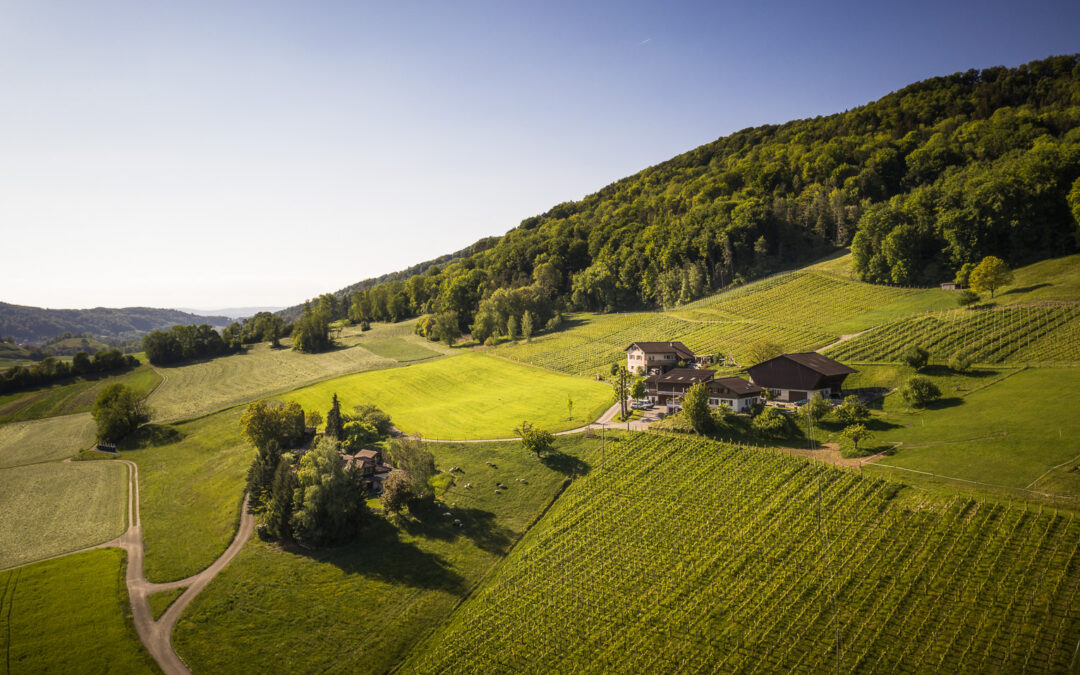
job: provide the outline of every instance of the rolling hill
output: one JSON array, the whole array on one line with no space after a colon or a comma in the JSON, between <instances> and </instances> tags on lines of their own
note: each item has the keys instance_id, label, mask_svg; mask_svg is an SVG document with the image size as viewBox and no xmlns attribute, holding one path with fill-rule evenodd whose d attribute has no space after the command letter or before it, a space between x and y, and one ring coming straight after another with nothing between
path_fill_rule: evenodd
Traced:
<instances>
[{"instance_id":1,"label":"rolling hill","mask_svg":"<svg viewBox=\"0 0 1080 675\"><path fill-rule=\"evenodd\" d=\"M64 333L82 334L87 333L102 340L119 340L137 338L153 330L162 329L178 324L198 324L207 323L219 327L227 325L231 320L224 316L200 316L176 310L142 307L120 308L66 309L48 309L0 302L0 336L13 337L17 343L36 343L48 340Z\"/></svg>"}]
</instances>

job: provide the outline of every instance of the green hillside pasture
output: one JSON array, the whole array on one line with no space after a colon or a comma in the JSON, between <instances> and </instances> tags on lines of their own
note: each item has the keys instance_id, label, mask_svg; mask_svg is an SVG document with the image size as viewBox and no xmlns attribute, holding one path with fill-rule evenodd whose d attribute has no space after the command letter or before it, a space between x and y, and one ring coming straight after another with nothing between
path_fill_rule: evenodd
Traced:
<instances>
[{"instance_id":1,"label":"green hillside pasture","mask_svg":"<svg viewBox=\"0 0 1080 675\"><path fill-rule=\"evenodd\" d=\"M398 337L392 337L379 340L364 341L360 345L378 356L400 362L418 361L440 356L441 354L417 343Z\"/></svg>"},{"instance_id":2,"label":"green hillside pasture","mask_svg":"<svg viewBox=\"0 0 1080 675\"><path fill-rule=\"evenodd\" d=\"M621 314L574 314L567 318L568 327L560 331L535 337L529 342L505 343L492 352L503 357L567 373L588 376L606 373L613 362L626 363L625 348L634 341L682 341L698 354L732 356L740 363L748 361L749 348L756 342L764 340L775 342L790 351L804 351L828 344L834 338L826 333L792 327L787 328L742 320L716 321L688 320L657 311Z\"/></svg>"},{"instance_id":3,"label":"green hillside pasture","mask_svg":"<svg viewBox=\"0 0 1080 675\"><path fill-rule=\"evenodd\" d=\"M1020 305L975 310L963 309L923 314L881 326L826 350L827 355L842 361L899 361L904 351L913 345L927 349L934 361L945 362L958 353L966 353L979 363L1046 364L1080 362L1080 303L1046 303L1035 305Z\"/></svg>"},{"instance_id":4,"label":"green hillside pasture","mask_svg":"<svg viewBox=\"0 0 1080 675\"><path fill-rule=\"evenodd\" d=\"M551 431L574 428L592 422L611 405L612 391L609 385L522 365L476 352L469 352L458 356L395 369L356 374L318 383L291 393L282 398L300 403L305 410L316 409L325 415L336 392L345 412L362 403L374 403L387 412L401 431L435 439L476 439L513 437L515 428L524 420ZM574 419L567 420L567 395L574 399Z\"/></svg>"},{"instance_id":5,"label":"green hillside pasture","mask_svg":"<svg viewBox=\"0 0 1080 675\"><path fill-rule=\"evenodd\" d=\"M911 671L973 672L1066 671L1080 635L1080 616L1076 611L1080 580L1080 523L1071 517L957 498L946 500L890 499L898 484L794 457L701 441L640 435L607 458L609 468L576 481L497 569L405 663L402 672L530 672L540 664L556 672L738 672Z\"/></svg>"},{"instance_id":6,"label":"green hillside pasture","mask_svg":"<svg viewBox=\"0 0 1080 675\"><path fill-rule=\"evenodd\" d=\"M888 319L893 319L918 311L949 306L955 303L954 296L942 291L911 289L869 284L845 280L832 275L803 271L799 271L772 277L695 301L676 311L678 315L696 319L741 318L758 322L816 330L837 336L862 330Z\"/></svg>"},{"instance_id":7,"label":"green hillside pasture","mask_svg":"<svg viewBox=\"0 0 1080 675\"><path fill-rule=\"evenodd\" d=\"M43 562L0 573L0 673L155 673L160 671L139 640L130 619L129 602L125 584L125 555L123 550L109 548Z\"/></svg>"},{"instance_id":8,"label":"green hillside pasture","mask_svg":"<svg viewBox=\"0 0 1080 675\"><path fill-rule=\"evenodd\" d=\"M0 425L0 468L57 460L73 456L93 443L96 427L89 413L81 413L25 422L17 422Z\"/></svg>"},{"instance_id":9,"label":"green hillside pasture","mask_svg":"<svg viewBox=\"0 0 1080 675\"><path fill-rule=\"evenodd\" d=\"M178 587L150 594L147 599L153 617L156 622L172 604L177 599L183 594L187 587Z\"/></svg>"},{"instance_id":10,"label":"green hillside pasture","mask_svg":"<svg viewBox=\"0 0 1080 675\"><path fill-rule=\"evenodd\" d=\"M181 618L173 639L178 651L195 672L323 671L385 673L405 656L411 647L442 622L455 606L511 547L558 493L567 471L584 472L600 453L600 440L576 435L557 439L557 455L542 463L515 443L467 444L428 444L440 469L462 468L434 511L386 520L375 514L358 543L308 554L252 540L195 601ZM509 489L496 495L495 482L503 482ZM463 528L453 527L452 518L462 519Z\"/></svg>"},{"instance_id":11,"label":"green hillside pasture","mask_svg":"<svg viewBox=\"0 0 1080 675\"><path fill-rule=\"evenodd\" d=\"M66 382L0 396L0 423L35 419L90 411L97 397L103 389L115 383L120 383L133 389L141 396L147 396L161 381L161 377L146 364L120 374L86 378L76 378Z\"/></svg>"},{"instance_id":12,"label":"green hillside pasture","mask_svg":"<svg viewBox=\"0 0 1080 675\"><path fill-rule=\"evenodd\" d=\"M142 429L121 445L121 455L138 465L142 530L145 547L144 573L151 581L164 582L184 578L205 569L228 547L238 527L246 474L254 452L241 436L239 421L242 411L235 409L183 423L168 425L155 425Z\"/></svg>"},{"instance_id":13,"label":"green hillside pasture","mask_svg":"<svg viewBox=\"0 0 1080 675\"><path fill-rule=\"evenodd\" d=\"M1052 300L1063 300L1080 301L1080 255L1072 255L1038 262L1015 270L1013 282L1007 287L998 291L992 301L1001 305ZM982 300L991 301L988 296Z\"/></svg>"},{"instance_id":14,"label":"green hillside pasture","mask_svg":"<svg viewBox=\"0 0 1080 675\"><path fill-rule=\"evenodd\" d=\"M346 331L338 342L343 345L333 351L317 354L305 354L285 348L272 349L268 343L251 345L247 352L180 366L159 369L167 378L150 398L149 403L159 414L158 420L178 420L210 413L258 399L282 393L323 379L354 372L396 366L397 362L356 347L358 338Z\"/></svg>"},{"instance_id":15,"label":"green hillside pasture","mask_svg":"<svg viewBox=\"0 0 1080 675\"><path fill-rule=\"evenodd\" d=\"M69 552L108 541L123 533L126 524L128 468L122 464L111 462L75 462L71 463L48 463L0 469L0 511L4 516L0 521L0 568L6 568Z\"/></svg>"},{"instance_id":16,"label":"green hillside pasture","mask_svg":"<svg viewBox=\"0 0 1080 675\"><path fill-rule=\"evenodd\" d=\"M1027 489L1069 497L1080 507L1080 492L1059 492L1076 486L1044 484L1040 478L1059 465L1080 461L1080 451L1075 442L1080 436L1080 416L1076 415L1075 393L1080 391L1080 369L1029 368L930 410L908 412L897 393L888 396L883 420L895 427L875 433L874 444L902 443L896 453L866 467L905 480L920 480L918 475L885 467L898 467L933 473L947 477L1016 489Z\"/></svg>"}]
</instances>

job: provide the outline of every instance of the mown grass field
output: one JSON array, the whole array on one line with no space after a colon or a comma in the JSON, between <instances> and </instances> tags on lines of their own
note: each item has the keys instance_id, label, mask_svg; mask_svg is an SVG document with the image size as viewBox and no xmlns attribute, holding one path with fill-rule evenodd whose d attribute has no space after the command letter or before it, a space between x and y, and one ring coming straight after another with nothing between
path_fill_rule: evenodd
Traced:
<instances>
[{"instance_id":1,"label":"mown grass field","mask_svg":"<svg viewBox=\"0 0 1080 675\"><path fill-rule=\"evenodd\" d=\"M288 550L253 539L193 603L180 619L173 639L178 651L195 672L331 671L385 673L445 617L494 564L498 562L558 492L567 476L585 473L598 461L601 440L572 436L557 439L557 454L542 462L524 451L518 443L464 444L428 444L441 471L456 465L464 469L442 496L442 505L418 517L410 515L388 521L373 515L366 533L354 545L314 552ZM456 529L444 511L462 520L464 526ZM494 483L503 482L509 489L496 495Z\"/></svg>"},{"instance_id":2,"label":"mown grass field","mask_svg":"<svg viewBox=\"0 0 1080 675\"><path fill-rule=\"evenodd\" d=\"M200 571L211 564L230 544L238 526L247 470L254 452L241 436L239 421L242 410L236 409L182 423L151 426L143 429L120 445L121 456L138 464L142 530L145 545L144 574L150 581L163 582L184 578Z\"/></svg>"},{"instance_id":3,"label":"mown grass field","mask_svg":"<svg viewBox=\"0 0 1080 675\"><path fill-rule=\"evenodd\" d=\"M401 362L406 362L423 360L440 356L441 353L400 337L391 337L382 339L363 341L360 346L379 356Z\"/></svg>"},{"instance_id":4,"label":"mown grass field","mask_svg":"<svg viewBox=\"0 0 1080 675\"><path fill-rule=\"evenodd\" d=\"M513 437L515 428L524 420L552 431L578 427L592 422L611 405L612 393L609 385L526 366L476 352L466 352L457 356L395 369L356 374L319 383L282 396L287 400L299 402L305 410L318 409L325 416L335 391L345 412L362 403L373 403L389 413L395 425L405 432L435 439L476 439ZM567 396L574 400L573 420L568 420Z\"/></svg>"},{"instance_id":5,"label":"mown grass field","mask_svg":"<svg viewBox=\"0 0 1080 675\"><path fill-rule=\"evenodd\" d=\"M211 413L258 399L279 394L324 379L349 373L396 366L397 362L358 347L360 330L351 328L343 330L337 349L319 354L305 354L288 349L289 341L284 339L282 348L273 350L268 343L251 345L246 352L205 361L159 369L167 378L147 401L158 413L157 421L180 420Z\"/></svg>"},{"instance_id":6,"label":"mown grass field","mask_svg":"<svg viewBox=\"0 0 1080 675\"><path fill-rule=\"evenodd\" d=\"M0 468L57 460L73 456L93 443L95 436L95 425L89 413L82 413L26 422L17 422L0 425Z\"/></svg>"},{"instance_id":7,"label":"mown grass field","mask_svg":"<svg viewBox=\"0 0 1080 675\"><path fill-rule=\"evenodd\" d=\"M124 580L125 554L121 549L102 549L34 564L0 573L0 673L156 673L160 671L140 642L131 623L127 592Z\"/></svg>"},{"instance_id":8,"label":"mown grass field","mask_svg":"<svg viewBox=\"0 0 1080 675\"><path fill-rule=\"evenodd\" d=\"M1027 368L975 391L951 394L947 391L944 401L925 410L909 411L897 393L887 396L884 413L879 419L888 427L875 433L874 444L900 444L895 453L865 467L905 481L919 482L922 476L890 467L922 471L958 479L1017 489L1057 494L1080 506L1080 449L1075 442L1080 436L1080 424L1074 394L1080 391L1080 369Z\"/></svg>"},{"instance_id":9,"label":"mown grass field","mask_svg":"<svg viewBox=\"0 0 1080 675\"><path fill-rule=\"evenodd\" d=\"M108 541L122 534L125 529L127 510L127 466L112 462L85 462L59 463L53 462L0 469L0 511L4 516L0 521L0 569L69 552Z\"/></svg>"},{"instance_id":10,"label":"mown grass field","mask_svg":"<svg viewBox=\"0 0 1080 675\"><path fill-rule=\"evenodd\" d=\"M115 383L120 383L133 389L143 398L161 382L161 378L149 365L141 365L125 373L86 378L76 378L71 381L0 396L0 423L30 420L90 411L96 398L104 388Z\"/></svg>"},{"instance_id":11,"label":"mown grass field","mask_svg":"<svg viewBox=\"0 0 1080 675\"><path fill-rule=\"evenodd\" d=\"M404 664L402 672L524 672L542 668L559 672L828 671L914 671L971 672L1066 671L1080 636L1080 522L1066 516L960 498L892 498L899 485L790 456L700 441L640 435L611 454L607 470L594 471L574 484L486 581Z\"/></svg>"}]
</instances>

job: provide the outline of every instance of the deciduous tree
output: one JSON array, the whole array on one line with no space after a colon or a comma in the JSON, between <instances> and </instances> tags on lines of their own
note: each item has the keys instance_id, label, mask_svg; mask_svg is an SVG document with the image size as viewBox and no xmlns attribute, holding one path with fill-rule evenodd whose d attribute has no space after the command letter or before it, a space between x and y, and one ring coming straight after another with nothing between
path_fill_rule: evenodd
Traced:
<instances>
[{"instance_id":1,"label":"deciduous tree","mask_svg":"<svg viewBox=\"0 0 1080 675\"><path fill-rule=\"evenodd\" d=\"M930 379L924 376L917 375L910 378L900 389L900 393L903 399L911 406L921 407L941 397L941 391Z\"/></svg>"},{"instance_id":2,"label":"deciduous tree","mask_svg":"<svg viewBox=\"0 0 1080 675\"><path fill-rule=\"evenodd\" d=\"M551 451L554 443L554 436L549 431L537 428L527 421L523 421L522 423L515 431L522 440L522 445L525 450L534 453L538 459L543 455Z\"/></svg>"},{"instance_id":3,"label":"deciduous tree","mask_svg":"<svg viewBox=\"0 0 1080 675\"><path fill-rule=\"evenodd\" d=\"M709 391L704 383L698 382L693 385L687 390L682 402L682 414L694 430L700 434L709 433L712 429L711 425L712 419L708 405Z\"/></svg>"},{"instance_id":4,"label":"deciduous tree","mask_svg":"<svg viewBox=\"0 0 1080 675\"><path fill-rule=\"evenodd\" d=\"M1013 278L1012 272L1004 261L994 256L987 256L972 271L969 278L971 288L977 292L989 291L993 299L996 290L1010 283Z\"/></svg>"},{"instance_id":5,"label":"deciduous tree","mask_svg":"<svg viewBox=\"0 0 1080 675\"><path fill-rule=\"evenodd\" d=\"M115 383L105 388L95 400L91 414L97 425L97 440L102 441L115 442L120 440L142 424L150 420L151 412L135 391L119 383Z\"/></svg>"}]
</instances>

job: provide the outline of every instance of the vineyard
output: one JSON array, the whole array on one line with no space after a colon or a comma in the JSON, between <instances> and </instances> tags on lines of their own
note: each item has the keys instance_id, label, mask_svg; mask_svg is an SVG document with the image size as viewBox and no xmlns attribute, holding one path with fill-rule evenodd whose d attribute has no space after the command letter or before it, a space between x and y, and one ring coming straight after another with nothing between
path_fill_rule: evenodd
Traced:
<instances>
[{"instance_id":1,"label":"vineyard","mask_svg":"<svg viewBox=\"0 0 1080 675\"><path fill-rule=\"evenodd\" d=\"M571 485L552 509L490 577L403 666L408 672L641 672L826 671L1061 672L1069 669L1080 635L1080 523L1070 516L966 499L894 498L897 485L785 455L708 442L639 435L609 448L606 464Z\"/></svg>"},{"instance_id":2,"label":"vineyard","mask_svg":"<svg viewBox=\"0 0 1080 675\"><path fill-rule=\"evenodd\" d=\"M837 359L853 361L899 361L904 350L913 345L929 350L932 360L945 361L962 352L978 363L1068 363L1080 361L1080 304L1070 303L1033 305L1014 305L997 308L974 310L956 310L923 314L878 327L828 350L828 355Z\"/></svg>"}]
</instances>

